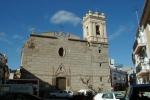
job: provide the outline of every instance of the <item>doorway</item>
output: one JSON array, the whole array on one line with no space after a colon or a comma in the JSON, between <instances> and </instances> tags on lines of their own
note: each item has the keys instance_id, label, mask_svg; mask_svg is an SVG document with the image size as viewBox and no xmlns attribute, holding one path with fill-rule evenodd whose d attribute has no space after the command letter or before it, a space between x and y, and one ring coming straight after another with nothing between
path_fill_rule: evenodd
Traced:
<instances>
[{"instance_id":1,"label":"doorway","mask_svg":"<svg viewBox=\"0 0 150 100\"><path fill-rule=\"evenodd\" d=\"M62 90L66 90L66 77L57 77L56 80L56 86L57 88Z\"/></svg>"}]
</instances>

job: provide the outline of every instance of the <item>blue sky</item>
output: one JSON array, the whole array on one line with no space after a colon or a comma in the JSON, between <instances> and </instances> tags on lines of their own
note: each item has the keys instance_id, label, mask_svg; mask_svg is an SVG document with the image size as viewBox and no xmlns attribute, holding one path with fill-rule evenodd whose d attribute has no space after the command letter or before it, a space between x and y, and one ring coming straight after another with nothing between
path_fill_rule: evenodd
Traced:
<instances>
[{"instance_id":1,"label":"blue sky","mask_svg":"<svg viewBox=\"0 0 150 100\"><path fill-rule=\"evenodd\" d=\"M10 68L14 69L19 68L20 64L21 54L21 50L25 42L28 38L31 32L34 31L38 33L45 32L54 31L58 31L69 32L82 37L82 18L89 10L102 12L106 14L107 20L107 32L109 39L109 56L117 61L117 62L126 66L133 66L131 56L132 51L132 47L135 37L135 33L137 29L137 23L135 11L137 9L139 16L141 15L144 3L144 0L0 0L0 52L5 53L8 58L8 64Z\"/></svg>"}]
</instances>

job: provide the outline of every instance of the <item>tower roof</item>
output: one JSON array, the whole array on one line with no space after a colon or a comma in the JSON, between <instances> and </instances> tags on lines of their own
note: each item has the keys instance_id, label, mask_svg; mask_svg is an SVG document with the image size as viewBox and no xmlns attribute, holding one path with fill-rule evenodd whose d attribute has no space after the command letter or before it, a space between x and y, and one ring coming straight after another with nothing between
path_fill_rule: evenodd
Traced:
<instances>
[{"instance_id":1,"label":"tower roof","mask_svg":"<svg viewBox=\"0 0 150 100\"><path fill-rule=\"evenodd\" d=\"M105 15L106 14L102 13L95 11L97 12L93 12L89 10L87 14L86 12L86 16L83 17L83 21L85 21L89 18L95 18L98 19L96 18L100 19L98 18L102 19L100 20L105 19Z\"/></svg>"}]
</instances>

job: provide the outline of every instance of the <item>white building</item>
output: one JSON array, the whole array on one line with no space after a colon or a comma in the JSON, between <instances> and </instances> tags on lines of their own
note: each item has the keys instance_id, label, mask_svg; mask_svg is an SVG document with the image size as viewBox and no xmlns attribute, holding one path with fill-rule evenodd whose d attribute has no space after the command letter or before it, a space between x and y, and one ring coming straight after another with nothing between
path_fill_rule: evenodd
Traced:
<instances>
[{"instance_id":1,"label":"white building","mask_svg":"<svg viewBox=\"0 0 150 100\"><path fill-rule=\"evenodd\" d=\"M132 56L133 58L133 62L136 68L137 83L140 84L146 84L150 83L150 15L149 17L150 13L150 0L147 0L145 3L145 5L142 16L141 17L141 18L138 30L136 34L136 38L133 46L133 52Z\"/></svg>"},{"instance_id":2,"label":"white building","mask_svg":"<svg viewBox=\"0 0 150 100\"><path fill-rule=\"evenodd\" d=\"M109 62L111 77L111 85L114 91L115 90L125 90L128 86L128 75L126 71L124 71L122 67L124 66L117 67L119 66L116 64L114 59L110 59Z\"/></svg>"}]
</instances>

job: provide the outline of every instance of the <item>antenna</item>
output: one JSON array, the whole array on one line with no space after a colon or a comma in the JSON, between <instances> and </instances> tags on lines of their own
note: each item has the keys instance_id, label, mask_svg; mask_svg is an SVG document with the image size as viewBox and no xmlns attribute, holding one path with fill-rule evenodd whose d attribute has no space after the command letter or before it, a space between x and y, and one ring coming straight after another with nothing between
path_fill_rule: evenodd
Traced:
<instances>
[{"instance_id":1,"label":"antenna","mask_svg":"<svg viewBox=\"0 0 150 100\"><path fill-rule=\"evenodd\" d=\"M138 25L138 31L140 29L140 25L139 16L139 8L137 0L134 0L132 1L133 5L133 12L135 12L136 17L136 21Z\"/></svg>"},{"instance_id":2,"label":"antenna","mask_svg":"<svg viewBox=\"0 0 150 100\"><path fill-rule=\"evenodd\" d=\"M139 20L138 11L137 10L135 11L137 20L138 26L139 30L140 29Z\"/></svg>"}]
</instances>

